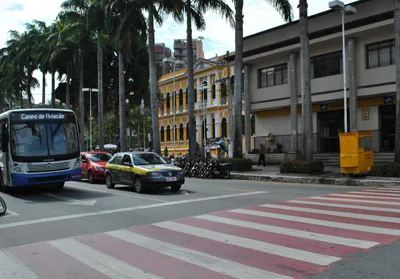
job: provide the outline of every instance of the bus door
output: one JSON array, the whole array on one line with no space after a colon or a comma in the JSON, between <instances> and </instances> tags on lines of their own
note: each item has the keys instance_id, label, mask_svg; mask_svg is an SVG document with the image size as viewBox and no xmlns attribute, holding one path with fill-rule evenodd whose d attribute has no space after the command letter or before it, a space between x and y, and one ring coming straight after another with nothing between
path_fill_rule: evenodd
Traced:
<instances>
[{"instance_id":1,"label":"bus door","mask_svg":"<svg viewBox=\"0 0 400 279\"><path fill-rule=\"evenodd\" d=\"M5 184L6 185L10 183L9 158L9 152L8 148L9 144L8 139L9 137L7 120L2 120L0 123L0 163L2 178Z\"/></svg>"}]
</instances>

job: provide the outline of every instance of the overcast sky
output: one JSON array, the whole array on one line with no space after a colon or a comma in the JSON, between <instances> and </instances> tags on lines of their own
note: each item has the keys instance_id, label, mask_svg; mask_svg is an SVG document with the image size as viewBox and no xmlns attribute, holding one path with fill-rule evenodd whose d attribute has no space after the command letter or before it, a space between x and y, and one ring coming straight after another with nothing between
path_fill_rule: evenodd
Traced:
<instances>
[{"instance_id":1,"label":"overcast sky","mask_svg":"<svg viewBox=\"0 0 400 279\"><path fill-rule=\"evenodd\" d=\"M56 17L60 9L59 7L63 0L0 0L0 47L4 47L5 43L8 38L8 30L24 31L24 23L30 22L35 19L51 23ZM223 20L216 14L209 12L206 16L207 27L205 31L201 32L193 30L193 38L200 36L204 36L203 46L206 58L210 58L218 55L224 54L227 50L234 51L234 30ZM284 22L276 12L264 0L246 0L244 10L244 36L252 34L283 24ZM172 48L173 40L177 38L186 38L185 30L185 26L176 24L172 18L167 18L162 26L156 28L156 42L164 42L167 46ZM328 9L329 0L308 0L310 15L318 13ZM298 19L298 0L290 0L294 11L295 19ZM41 98L41 88L36 88L33 93L36 102L40 102ZM35 72L35 77L41 80L40 73ZM351 0L344 0L345 3L356 2ZM233 9L232 1L227 0ZM48 91L49 84L46 85L47 93Z\"/></svg>"}]
</instances>

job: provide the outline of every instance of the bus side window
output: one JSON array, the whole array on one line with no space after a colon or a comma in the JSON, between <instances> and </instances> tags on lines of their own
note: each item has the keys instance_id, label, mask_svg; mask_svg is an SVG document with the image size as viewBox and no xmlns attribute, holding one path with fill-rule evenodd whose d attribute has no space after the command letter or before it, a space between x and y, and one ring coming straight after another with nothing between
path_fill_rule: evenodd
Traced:
<instances>
[{"instance_id":1,"label":"bus side window","mask_svg":"<svg viewBox=\"0 0 400 279\"><path fill-rule=\"evenodd\" d=\"M0 135L0 150L4 152L7 152L8 150L8 139L7 124L1 124Z\"/></svg>"}]
</instances>

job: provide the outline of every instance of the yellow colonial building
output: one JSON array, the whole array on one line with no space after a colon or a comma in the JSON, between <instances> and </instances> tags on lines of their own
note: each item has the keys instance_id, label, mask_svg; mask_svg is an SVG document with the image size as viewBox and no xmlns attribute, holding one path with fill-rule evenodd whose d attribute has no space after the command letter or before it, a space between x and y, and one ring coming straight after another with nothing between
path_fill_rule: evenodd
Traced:
<instances>
[{"instance_id":1,"label":"yellow colonial building","mask_svg":"<svg viewBox=\"0 0 400 279\"><path fill-rule=\"evenodd\" d=\"M228 101L230 88L227 87L228 82L233 76L233 67L227 65L222 57L217 57L213 59L199 59L194 65L194 82L195 92L194 101L196 125L196 139L200 146L204 146L205 142L209 142L213 143L217 139L223 137L228 137L229 124ZM162 76L158 83L160 92L163 94L164 102L159 111L159 123L161 147L162 152L167 147L170 154L183 155L188 153L188 101L187 95L188 93L186 68L181 70L171 73ZM213 148L216 152L216 147L214 144Z\"/></svg>"}]
</instances>

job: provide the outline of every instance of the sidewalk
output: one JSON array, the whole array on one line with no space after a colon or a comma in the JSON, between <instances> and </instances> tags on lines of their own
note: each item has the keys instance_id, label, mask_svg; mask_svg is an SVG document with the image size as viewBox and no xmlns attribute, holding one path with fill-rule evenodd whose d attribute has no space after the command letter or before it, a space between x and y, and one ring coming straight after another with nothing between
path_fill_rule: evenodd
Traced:
<instances>
[{"instance_id":1,"label":"sidewalk","mask_svg":"<svg viewBox=\"0 0 400 279\"><path fill-rule=\"evenodd\" d=\"M313 184L323 184L349 186L400 186L400 178L376 177L369 176L355 177L348 177L350 176L343 177L339 167L331 166L325 166L325 169L323 173L313 174L283 174L279 173L279 165L267 165L266 167L260 166L253 166L253 171L243 172L232 172L230 177L234 179L245 180L270 181L279 182Z\"/></svg>"}]
</instances>

